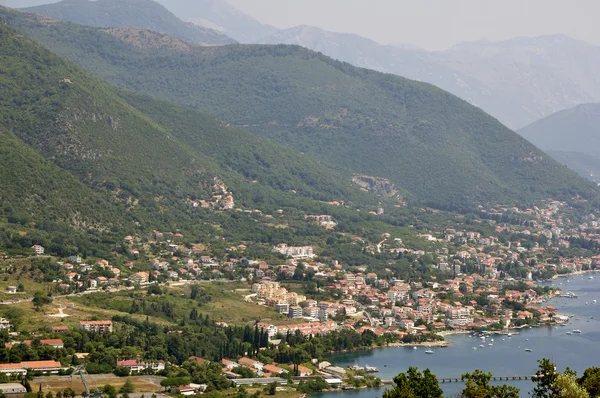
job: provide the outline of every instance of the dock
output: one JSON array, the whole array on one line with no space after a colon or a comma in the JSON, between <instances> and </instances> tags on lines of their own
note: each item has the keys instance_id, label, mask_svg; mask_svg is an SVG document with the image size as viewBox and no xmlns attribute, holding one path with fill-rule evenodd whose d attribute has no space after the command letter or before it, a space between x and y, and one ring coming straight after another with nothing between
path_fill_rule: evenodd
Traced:
<instances>
[{"instance_id":1,"label":"dock","mask_svg":"<svg viewBox=\"0 0 600 398\"><path fill-rule=\"evenodd\" d=\"M491 381L505 381L532 380L536 375L516 375L500 376L496 376L492 375ZM459 383L463 382L462 377L450 377L446 378L437 378L439 383ZM387 385L392 385L395 383L391 380L382 380L382 384Z\"/></svg>"}]
</instances>

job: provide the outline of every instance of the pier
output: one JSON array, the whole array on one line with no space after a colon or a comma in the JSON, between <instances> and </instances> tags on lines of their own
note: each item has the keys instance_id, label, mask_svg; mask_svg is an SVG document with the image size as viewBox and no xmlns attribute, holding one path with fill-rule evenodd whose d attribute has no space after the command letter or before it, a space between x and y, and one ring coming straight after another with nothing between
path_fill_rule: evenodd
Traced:
<instances>
[{"instance_id":1,"label":"pier","mask_svg":"<svg viewBox=\"0 0 600 398\"><path fill-rule=\"evenodd\" d=\"M532 380L536 375L520 375L498 376L493 376L491 377L491 381L501 381L528 380ZM453 377L451 378L438 378L438 382L442 383L463 382L461 377L455 378L457 377Z\"/></svg>"},{"instance_id":2,"label":"pier","mask_svg":"<svg viewBox=\"0 0 600 398\"><path fill-rule=\"evenodd\" d=\"M511 375L507 376L492 376L490 381L505 381L532 380L536 375ZM447 378L437 378L439 383L459 383L463 382L462 377L451 377ZM395 383L391 380L382 380L382 385L392 385Z\"/></svg>"}]
</instances>

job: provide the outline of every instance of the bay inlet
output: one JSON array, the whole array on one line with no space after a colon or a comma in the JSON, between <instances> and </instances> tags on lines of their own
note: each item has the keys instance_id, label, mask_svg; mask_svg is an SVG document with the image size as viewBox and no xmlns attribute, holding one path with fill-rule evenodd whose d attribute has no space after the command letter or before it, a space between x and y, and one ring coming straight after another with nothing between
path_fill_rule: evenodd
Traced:
<instances>
[{"instance_id":1,"label":"bay inlet","mask_svg":"<svg viewBox=\"0 0 600 398\"><path fill-rule=\"evenodd\" d=\"M531 375L536 373L538 359L547 358L556 364L560 372L568 366L580 374L587 368L600 365L600 276L593 275L595 279L589 279L590 274L560 278L548 284L576 294L577 298L555 298L547 303L558 308L559 313L571 315L567 326L547 326L519 330L519 334L511 337L499 335L488 338L483 345L479 338L468 335L448 335L449 347L433 348L435 354L429 355L425 354L426 347L393 347L336 355L331 357L331 361L338 366L369 365L379 368L377 376L384 380L390 380L399 373L407 370L409 366L415 366L421 370L428 368L439 378L448 378L459 377L464 373L479 369L489 372L496 376ZM331 392L313 395L320 398L366 398L381 397L384 388L353 391ZM504 381L500 383L513 385L521 389L521 396L527 396L534 384L529 381ZM446 396L462 390L464 383L439 383ZM577 329L582 333L572 333Z\"/></svg>"}]
</instances>

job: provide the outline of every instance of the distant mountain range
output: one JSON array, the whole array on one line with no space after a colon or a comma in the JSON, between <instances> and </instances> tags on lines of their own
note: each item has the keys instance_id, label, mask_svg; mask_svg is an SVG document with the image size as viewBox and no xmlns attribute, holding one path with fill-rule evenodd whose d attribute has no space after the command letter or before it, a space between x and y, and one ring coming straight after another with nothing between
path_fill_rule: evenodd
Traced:
<instances>
[{"instance_id":1,"label":"distant mountain range","mask_svg":"<svg viewBox=\"0 0 600 398\"><path fill-rule=\"evenodd\" d=\"M548 36L533 38L518 38L500 43L486 42L463 43L445 51L435 52L381 45L371 40L352 34L334 33L312 27L302 26L276 32L270 36L259 39L262 44L294 44L303 46L357 66L378 70L433 84L454 94L481 108L514 130L557 111L583 103L600 101L600 82L595 71L600 62L600 48L565 36Z\"/></svg>"},{"instance_id":2,"label":"distant mountain range","mask_svg":"<svg viewBox=\"0 0 600 398\"><path fill-rule=\"evenodd\" d=\"M137 0L146 9L141 17L123 11L132 0L100 0L96 2L85 0L66 0L60 3L28 9L58 19L94 26L113 27L144 27L166 33L192 43L223 44L231 43L234 39L242 43L281 44L295 44L320 52L335 59L359 66L433 84L479 107L512 129L518 129L555 112L581 104L600 101L600 80L596 76L597 65L600 65L600 47L560 35L529 38L522 37L498 43L484 41L464 43L445 51L426 51L408 46L383 45L353 34L335 33L308 26L301 26L280 30L262 23L231 6L226 0L156 0L182 20L194 23L202 32L191 32L189 25L173 21L174 16L159 16L166 12L150 6L151 0ZM155 21L151 23L139 23L142 19ZM148 10L152 10L151 16L144 16Z\"/></svg>"},{"instance_id":3,"label":"distant mountain range","mask_svg":"<svg viewBox=\"0 0 600 398\"><path fill-rule=\"evenodd\" d=\"M161 4L175 14L176 16L185 21L192 22L198 25L217 30L229 36L242 43L251 43L256 41L277 31L275 27L263 24L232 6L225 1L219 0L156 0Z\"/></svg>"},{"instance_id":4,"label":"distant mountain range","mask_svg":"<svg viewBox=\"0 0 600 398\"><path fill-rule=\"evenodd\" d=\"M568 199L575 193L588 197L598 194L593 186L553 160L493 118L462 100L431 85L352 66L298 46L270 45L238 45L207 47L190 45L162 34L140 34L139 29L103 29L45 21L40 17L5 9L0 15L51 49L115 84L125 88L211 114L258 135L270 138L298 153L307 154L336 169L388 179L406 197L434 207L459 210L470 209L481 202L528 202L549 197ZM310 192L324 181L312 180Z\"/></svg>"},{"instance_id":5,"label":"distant mountain range","mask_svg":"<svg viewBox=\"0 0 600 398\"><path fill-rule=\"evenodd\" d=\"M592 181L600 183L600 104L594 103L592 104L585 104L561 111L535 122L524 128L519 130L520 134L534 144L546 151L559 161Z\"/></svg>"},{"instance_id":6,"label":"distant mountain range","mask_svg":"<svg viewBox=\"0 0 600 398\"><path fill-rule=\"evenodd\" d=\"M152 0L65 0L56 3L27 8L22 10L43 15L63 21L77 23L91 26L117 28L130 27L145 28L168 34L191 43L211 45L219 45L235 43L235 40L213 29L182 21L158 3Z\"/></svg>"}]
</instances>

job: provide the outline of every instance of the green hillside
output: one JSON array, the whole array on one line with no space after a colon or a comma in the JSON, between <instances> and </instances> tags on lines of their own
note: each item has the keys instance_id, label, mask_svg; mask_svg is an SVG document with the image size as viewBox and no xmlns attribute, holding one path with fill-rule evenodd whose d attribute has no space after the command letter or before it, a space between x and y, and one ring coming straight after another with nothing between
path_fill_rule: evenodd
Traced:
<instances>
[{"instance_id":1,"label":"green hillside","mask_svg":"<svg viewBox=\"0 0 600 398\"><path fill-rule=\"evenodd\" d=\"M590 103L563 110L539 120L519 130L519 134L542 149L546 151L558 161L583 176L596 183L600 182L600 104Z\"/></svg>"},{"instance_id":2,"label":"green hillside","mask_svg":"<svg viewBox=\"0 0 600 398\"><path fill-rule=\"evenodd\" d=\"M0 248L28 248L33 243L42 243L54 253L100 252L121 239L126 234L159 230L180 231L196 238L217 239L222 235L234 241L294 242L295 230L274 228L242 213L192 208L190 200L212 201L217 186L225 182L237 205L247 210L260 209L271 214L280 208L298 209L295 217L302 220L303 236L311 236L318 241L327 235L321 227L305 225L302 211L321 212L326 205L319 201L346 200L374 207L379 199L362 192L352 184L347 171L333 171L318 161L215 119L175 105L115 89L69 62L55 55L5 24L0 24L0 139ZM368 215L357 217L355 210L333 210L340 221L353 216L349 230L365 228L359 224L368 219Z\"/></svg>"},{"instance_id":3,"label":"green hillside","mask_svg":"<svg viewBox=\"0 0 600 398\"><path fill-rule=\"evenodd\" d=\"M58 3L50 4L27 8L25 10L63 21L99 27L132 27L152 29L159 32L163 32L186 41L193 43L215 45L233 44L234 40L214 30L206 28L190 23L183 22L161 5L151 0L100 0L96 1L82 0L64 0Z\"/></svg>"},{"instance_id":4,"label":"green hillside","mask_svg":"<svg viewBox=\"0 0 600 398\"><path fill-rule=\"evenodd\" d=\"M522 136L541 148L547 150L579 152L594 156L600 156L600 104L592 104L579 105L573 108L562 110L535 122L519 130L519 132Z\"/></svg>"},{"instance_id":5,"label":"green hillside","mask_svg":"<svg viewBox=\"0 0 600 398\"><path fill-rule=\"evenodd\" d=\"M120 33L118 38L100 30L74 25L40 23L35 17L4 12L13 23L24 29L45 45L108 80L123 87L216 115L256 134L271 138L298 151L315 155L328 163L360 173L386 178L426 204L444 208L465 209L479 202L526 202L550 196L566 200L577 194L586 197L598 194L594 187L480 110L433 86L344 64L303 48L292 46L248 46L236 45L210 48L186 45L164 39L161 48L147 48L145 40Z\"/></svg>"}]
</instances>

